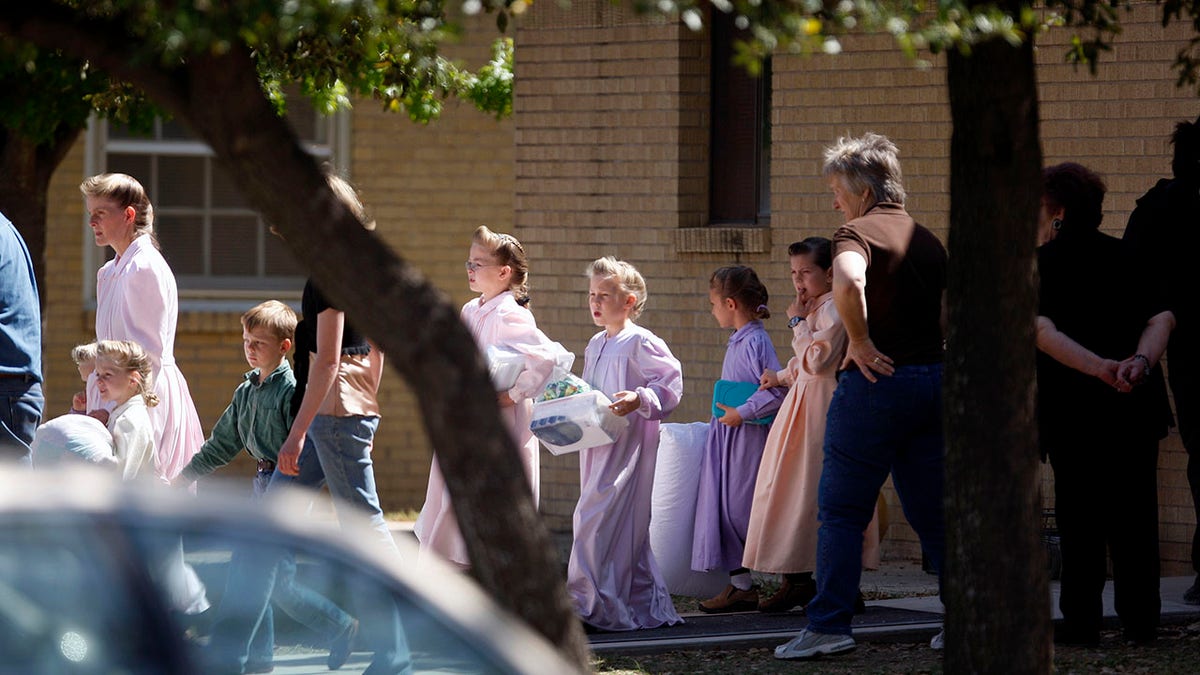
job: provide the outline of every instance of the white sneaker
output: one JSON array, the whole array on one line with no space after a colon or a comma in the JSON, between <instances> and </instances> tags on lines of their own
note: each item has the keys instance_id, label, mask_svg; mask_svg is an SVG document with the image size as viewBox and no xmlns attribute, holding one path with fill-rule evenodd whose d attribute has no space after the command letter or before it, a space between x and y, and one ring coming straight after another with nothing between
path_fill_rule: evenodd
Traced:
<instances>
[{"instance_id":1,"label":"white sneaker","mask_svg":"<svg viewBox=\"0 0 1200 675\"><path fill-rule=\"evenodd\" d=\"M931 640L930 647L934 650L940 651L944 649L945 630L943 627Z\"/></svg>"},{"instance_id":2,"label":"white sneaker","mask_svg":"<svg viewBox=\"0 0 1200 675\"><path fill-rule=\"evenodd\" d=\"M825 634L810 631L806 627L797 636L785 644L777 647L774 654L777 659L810 659L818 656L840 654L854 650L856 646L854 639L848 635Z\"/></svg>"}]
</instances>

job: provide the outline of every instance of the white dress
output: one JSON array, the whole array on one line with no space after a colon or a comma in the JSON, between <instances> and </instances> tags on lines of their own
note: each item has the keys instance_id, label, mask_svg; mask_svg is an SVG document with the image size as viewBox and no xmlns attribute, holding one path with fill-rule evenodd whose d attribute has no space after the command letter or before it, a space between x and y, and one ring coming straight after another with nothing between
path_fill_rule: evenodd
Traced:
<instances>
[{"instance_id":1,"label":"white dress","mask_svg":"<svg viewBox=\"0 0 1200 675\"><path fill-rule=\"evenodd\" d=\"M462 320L470 330L480 350L484 351L491 345L505 346L520 352L524 358L524 368L507 394L516 405L501 409L501 414L517 447L531 487L535 506L538 502L540 481L539 443L530 430L533 398L540 395L553 373L557 355L566 352L539 330L531 312L520 305L509 290L482 304L479 298L466 302L461 311ZM420 543L422 552L432 552L460 566L469 566L469 559L444 480L435 457L432 463L425 502L413 530Z\"/></svg>"},{"instance_id":2,"label":"white dress","mask_svg":"<svg viewBox=\"0 0 1200 675\"><path fill-rule=\"evenodd\" d=\"M96 335L98 340L130 340L138 343L151 358L155 392L159 399L158 405L144 409L153 429L152 472L161 482L168 483L178 475L203 444L204 433L185 378L175 362L173 351L178 314L178 295L174 274L147 234L134 239L125 252L101 267L97 273ZM154 574L166 590L171 608L190 615L209 608L205 587L184 557L182 539L178 539L162 555L156 556ZM88 379L88 402L100 400L94 372ZM116 415L113 409L110 414L110 431Z\"/></svg>"},{"instance_id":3,"label":"white dress","mask_svg":"<svg viewBox=\"0 0 1200 675\"><path fill-rule=\"evenodd\" d=\"M141 470L152 461L155 446L151 421L145 402L141 395L134 395L127 401L119 405L111 411L107 427L112 436L114 454L121 469L123 481L136 478Z\"/></svg>"},{"instance_id":4,"label":"white dress","mask_svg":"<svg viewBox=\"0 0 1200 675\"><path fill-rule=\"evenodd\" d=\"M96 335L98 340L131 340L138 343L151 357L155 391L160 404L147 410L154 429L155 453L152 470L162 481L168 482L177 476L203 444L204 433L185 378L175 362L173 351L178 313L177 287L172 271L147 234L134 239L123 254L105 264L97 273ZM94 373L88 381L88 401L99 401Z\"/></svg>"}]
</instances>

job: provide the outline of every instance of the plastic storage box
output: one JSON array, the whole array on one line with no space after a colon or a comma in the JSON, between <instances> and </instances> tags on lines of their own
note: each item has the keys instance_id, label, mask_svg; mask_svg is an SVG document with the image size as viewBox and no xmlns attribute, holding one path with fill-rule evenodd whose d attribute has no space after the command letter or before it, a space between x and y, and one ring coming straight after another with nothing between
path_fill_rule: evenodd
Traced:
<instances>
[{"instance_id":1,"label":"plastic storage box","mask_svg":"<svg viewBox=\"0 0 1200 675\"><path fill-rule=\"evenodd\" d=\"M533 407L530 429L552 454L560 455L613 442L629 423L627 419L613 414L609 407L612 403L602 392L590 391L557 399L536 402Z\"/></svg>"}]
</instances>

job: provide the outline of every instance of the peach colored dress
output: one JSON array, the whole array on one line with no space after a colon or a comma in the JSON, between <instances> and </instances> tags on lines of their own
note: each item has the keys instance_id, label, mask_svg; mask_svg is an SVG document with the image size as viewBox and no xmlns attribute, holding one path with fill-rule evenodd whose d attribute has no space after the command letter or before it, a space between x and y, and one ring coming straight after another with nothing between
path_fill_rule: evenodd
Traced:
<instances>
[{"instance_id":1,"label":"peach colored dress","mask_svg":"<svg viewBox=\"0 0 1200 675\"><path fill-rule=\"evenodd\" d=\"M822 467L826 416L836 385L837 371L845 352L847 335L833 302L832 293L827 293L813 312L793 329L792 346L796 355L778 375L780 382L790 387L768 436L757 478L742 565L755 571L780 573L815 572L818 523L817 495ZM878 513L864 534L863 566L873 569L879 566Z\"/></svg>"}]
</instances>

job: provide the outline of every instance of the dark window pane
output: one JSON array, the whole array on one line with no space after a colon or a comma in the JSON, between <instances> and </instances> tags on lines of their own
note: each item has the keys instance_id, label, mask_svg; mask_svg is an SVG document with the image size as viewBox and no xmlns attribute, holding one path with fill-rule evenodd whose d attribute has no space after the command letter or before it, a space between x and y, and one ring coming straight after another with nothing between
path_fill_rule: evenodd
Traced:
<instances>
[{"instance_id":1,"label":"dark window pane","mask_svg":"<svg viewBox=\"0 0 1200 675\"><path fill-rule=\"evenodd\" d=\"M265 273L269 276L290 276L301 277L305 276L304 269L296 262L291 250L283 240L275 236L268 236L265 243L266 259L266 266Z\"/></svg>"},{"instance_id":2,"label":"dark window pane","mask_svg":"<svg viewBox=\"0 0 1200 675\"><path fill-rule=\"evenodd\" d=\"M325 119L318 115L307 97L300 93L299 87L292 86L285 89L289 122L301 140L312 143L327 143L324 131L325 125Z\"/></svg>"},{"instance_id":3,"label":"dark window pane","mask_svg":"<svg viewBox=\"0 0 1200 675\"><path fill-rule=\"evenodd\" d=\"M195 140L195 138L185 126L180 121L173 119L168 120L163 120L161 124L161 138L165 140Z\"/></svg>"},{"instance_id":4,"label":"dark window pane","mask_svg":"<svg viewBox=\"0 0 1200 675\"><path fill-rule=\"evenodd\" d=\"M758 77L751 76L743 65L733 64L734 42L750 37L745 31L736 29L731 16L714 12L712 31L712 118L710 154L710 219L713 223L754 224L769 215L769 184L770 64L768 59Z\"/></svg>"},{"instance_id":5,"label":"dark window pane","mask_svg":"<svg viewBox=\"0 0 1200 675\"><path fill-rule=\"evenodd\" d=\"M153 138L153 130L137 132L131 130L128 125L117 123L110 123L108 127L108 136L110 139L121 140L132 139L141 140Z\"/></svg>"},{"instance_id":6,"label":"dark window pane","mask_svg":"<svg viewBox=\"0 0 1200 675\"><path fill-rule=\"evenodd\" d=\"M215 276L257 276L259 272L258 267L258 219L254 216L214 216L212 222L212 236L211 245L212 253L211 274Z\"/></svg>"},{"instance_id":7,"label":"dark window pane","mask_svg":"<svg viewBox=\"0 0 1200 675\"><path fill-rule=\"evenodd\" d=\"M245 203L240 193L226 171L217 162L213 162L211 167L212 173L212 183L211 206L215 208L245 208Z\"/></svg>"},{"instance_id":8,"label":"dark window pane","mask_svg":"<svg viewBox=\"0 0 1200 675\"><path fill-rule=\"evenodd\" d=\"M133 177L143 184L147 189L151 188L150 183L152 175L151 168L152 157L145 155L123 154L108 154L106 163L107 171L111 173L124 173Z\"/></svg>"},{"instance_id":9,"label":"dark window pane","mask_svg":"<svg viewBox=\"0 0 1200 675\"><path fill-rule=\"evenodd\" d=\"M204 237L203 218L199 216L165 215L160 214L156 218L155 228L165 257L176 275L198 275L204 273L204 252L203 243Z\"/></svg>"},{"instance_id":10,"label":"dark window pane","mask_svg":"<svg viewBox=\"0 0 1200 675\"><path fill-rule=\"evenodd\" d=\"M208 160L202 157L190 157L160 156L159 163L158 190L156 196L156 206L162 208L183 207L202 208L204 204L204 192L205 188L204 171L205 164Z\"/></svg>"}]
</instances>

